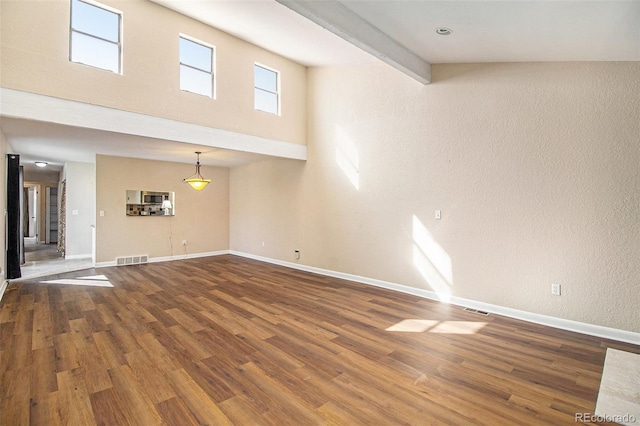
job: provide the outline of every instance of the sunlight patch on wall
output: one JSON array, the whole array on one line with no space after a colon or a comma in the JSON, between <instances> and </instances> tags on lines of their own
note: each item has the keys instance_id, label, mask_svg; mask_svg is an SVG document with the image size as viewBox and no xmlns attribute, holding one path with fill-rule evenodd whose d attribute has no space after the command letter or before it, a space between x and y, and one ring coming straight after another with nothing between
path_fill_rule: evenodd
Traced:
<instances>
[{"instance_id":1,"label":"sunlight patch on wall","mask_svg":"<svg viewBox=\"0 0 640 426\"><path fill-rule=\"evenodd\" d=\"M408 332L417 333L426 332L444 334L475 334L487 325L487 322L460 321L444 321L415 319L405 319L387 328L386 331L399 332Z\"/></svg>"},{"instance_id":2,"label":"sunlight patch on wall","mask_svg":"<svg viewBox=\"0 0 640 426\"><path fill-rule=\"evenodd\" d=\"M75 285L82 286L107 287L114 287L112 283L108 279L105 275L95 275L93 276L81 277L69 279L61 279L40 281L40 283L45 284Z\"/></svg>"},{"instance_id":3,"label":"sunlight patch on wall","mask_svg":"<svg viewBox=\"0 0 640 426\"><path fill-rule=\"evenodd\" d=\"M436 293L441 301L445 302L449 302L451 298L452 272L452 266L450 257L444 250L435 240L431 234L418 218L414 214L413 219L413 228L412 235L414 244L413 247L413 261L414 265L423 277L427 283Z\"/></svg>"},{"instance_id":4,"label":"sunlight patch on wall","mask_svg":"<svg viewBox=\"0 0 640 426\"><path fill-rule=\"evenodd\" d=\"M347 178L357 191L359 188L359 157L357 148L343 130L339 126L336 131L336 162Z\"/></svg>"}]
</instances>

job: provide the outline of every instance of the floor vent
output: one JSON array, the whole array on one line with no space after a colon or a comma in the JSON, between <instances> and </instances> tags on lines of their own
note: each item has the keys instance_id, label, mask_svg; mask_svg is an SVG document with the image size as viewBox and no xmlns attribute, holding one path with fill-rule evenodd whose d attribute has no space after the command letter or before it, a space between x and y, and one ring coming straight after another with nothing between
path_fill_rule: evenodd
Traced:
<instances>
[{"instance_id":1,"label":"floor vent","mask_svg":"<svg viewBox=\"0 0 640 426\"><path fill-rule=\"evenodd\" d=\"M148 261L148 255L140 255L138 256L117 257L116 260L116 266L132 265L136 264L147 263Z\"/></svg>"},{"instance_id":2,"label":"floor vent","mask_svg":"<svg viewBox=\"0 0 640 426\"><path fill-rule=\"evenodd\" d=\"M471 308L465 307L464 310L468 312L479 314L484 316L488 316L489 314L489 312L479 310Z\"/></svg>"}]
</instances>

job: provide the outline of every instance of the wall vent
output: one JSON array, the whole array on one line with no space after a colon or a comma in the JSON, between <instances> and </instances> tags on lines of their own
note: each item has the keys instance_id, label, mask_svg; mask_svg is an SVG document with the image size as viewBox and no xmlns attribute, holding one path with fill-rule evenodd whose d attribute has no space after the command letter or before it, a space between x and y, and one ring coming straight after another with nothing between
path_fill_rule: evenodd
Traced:
<instances>
[{"instance_id":1,"label":"wall vent","mask_svg":"<svg viewBox=\"0 0 640 426\"><path fill-rule=\"evenodd\" d=\"M464 310L465 311L482 315L487 316L489 315L489 312L479 310L471 308L465 307Z\"/></svg>"},{"instance_id":2,"label":"wall vent","mask_svg":"<svg viewBox=\"0 0 640 426\"><path fill-rule=\"evenodd\" d=\"M148 261L148 255L138 255L136 256L117 257L116 260L116 266L132 265L136 264L147 263Z\"/></svg>"}]
</instances>

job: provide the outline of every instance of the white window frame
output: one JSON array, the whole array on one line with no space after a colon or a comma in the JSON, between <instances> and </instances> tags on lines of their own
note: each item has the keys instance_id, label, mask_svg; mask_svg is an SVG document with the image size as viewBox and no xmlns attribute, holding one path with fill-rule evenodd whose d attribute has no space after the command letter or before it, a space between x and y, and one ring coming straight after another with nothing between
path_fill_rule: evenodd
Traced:
<instances>
[{"instance_id":1,"label":"white window frame","mask_svg":"<svg viewBox=\"0 0 640 426\"><path fill-rule=\"evenodd\" d=\"M205 96L215 100L216 98L217 86L216 81L217 77L216 66L216 47L213 45L185 34L181 33L179 35L179 39L182 38L186 40L210 49L212 54L211 59L212 62L211 67L211 72L192 66L188 64L182 63L180 55L180 43L178 39L178 56L179 68L183 65L189 68L202 72L208 73L211 75L212 85L212 91L211 95L204 95L200 93L192 92L181 88L180 90L184 92L202 96ZM181 72L179 69L179 88L180 86Z\"/></svg>"},{"instance_id":2,"label":"white window frame","mask_svg":"<svg viewBox=\"0 0 640 426\"><path fill-rule=\"evenodd\" d=\"M281 116L281 75L280 71L268 66L258 62L254 62L254 108L255 110L278 116ZM276 74L276 92L257 87L255 77L255 67L257 66L263 68ZM276 94L277 104L277 112L265 111L256 108L255 103L255 90L259 90L270 93Z\"/></svg>"},{"instance_id":3,"label":"white window frame","mask_svg":"<svg viewBox=\"0 0 640 426\"><path fill-rule=\"evenodd\" d=\"M73 0L70 0L69 5L70 14L69 27L69 61L71 62L122 75L123 73L123 51L122 47L123 33L123 12L103 4L90 0L76 0L88 5L102 9L108 12L115 13L118 17L118 41L117 43L92 34L77 30L73 28ZM73 48L72 37L74 32L86 36L102 41L117 45L118 49L118 71L116 72L109 69L102 68L95 65L75 61L72 59L73 53Z\"/></svg>"}]
</instances>

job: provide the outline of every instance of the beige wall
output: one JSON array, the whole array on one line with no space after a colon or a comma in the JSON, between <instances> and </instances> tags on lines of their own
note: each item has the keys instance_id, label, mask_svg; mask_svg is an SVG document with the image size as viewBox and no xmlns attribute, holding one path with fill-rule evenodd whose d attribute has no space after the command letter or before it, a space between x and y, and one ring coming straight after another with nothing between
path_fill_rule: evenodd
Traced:
<instances>
[{"instance_id":1,"label":"beige wall","mask_svg":"<svg viewBox=\"0 0 640 426\"><path fill-rule=\"evenodd\" d=\"M201 174L213 181L203 191L195 191L181 180L194 173L194 165L97 155L96 163L97 203L96 207L97 241L97 262L113 262L118 256L145 255L152 257L180 256L187 254L205 253L229 249L229 169L216 167L202 166ZM175 191L175 217L126 217L126 190ZM180 243L187 239L187 249ZM104 211L105 215L101 217L99 211Z\"/></svg>"},{"instance_id":2,"label":"beige wall","mask_svg":"<svg viewBox=\"0 0 640 426\"><path fill-rule=\"evenodd\" d=\"M434 65L432 85L423 86L386 66L309 69L309 149L307 165L285 160L252 164L231 171L231 249L294 262L293 249L301 249L301 264L358 275L521 310L630 331L640 332L640 313L637 309L640 267L640 63L574 63ZM550 295L550 283L562 284L561 297ZM433 218L436 209L442 211L442 220Z\"/></svg>"},{"instance_id":3,"label":"beige wall","mask_svg":"<svg viewBox=\"0 0 640 426\"><path fill-rule=\"evenodd\" d=\"M36 1L4 0L0 3L1 11L1 55L0 83L2 87L94 104L299 144L306 144L306 68L255 46L146 0L106 0L102 3L122 11L124 24L123 37L123 75L69 62L69 0ZM180 32L217 47L217 100L179 90L179 63L178 40ZM282 91L282 116L278 116L253 110L253 66L254 62L259 62L281 71Z\"/></svg>"}]
</instances>

